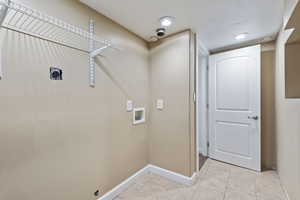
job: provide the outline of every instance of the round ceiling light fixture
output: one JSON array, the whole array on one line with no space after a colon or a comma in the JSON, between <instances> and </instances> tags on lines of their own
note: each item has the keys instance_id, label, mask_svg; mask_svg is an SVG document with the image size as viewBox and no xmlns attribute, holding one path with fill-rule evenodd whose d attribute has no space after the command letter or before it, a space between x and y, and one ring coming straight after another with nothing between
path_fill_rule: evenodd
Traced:
<instances>
[{"instance_id":1,"label":"round ceiling light fixture","mask_svg":"<svg viewBox=\"0 0 300 200\"><path fill-rule=\"evenodd\" d=\"M250 33L243 33L236 35L235 39L238 40L242 40L246 39L249 34Z\"/></svg>"},{"instance_id":2,"label":"round ceiling light fixture","mask_svg":"<svg viewBox=\"0 0 300 200\"><path fill-rule=\"evenodd\" d=\"M161 26L166 27L168 27L172 25L174 18L175 17L167 16L163 16L165 17L161 17L159 21L160 21Z\"/></svg>"}]
</instances>

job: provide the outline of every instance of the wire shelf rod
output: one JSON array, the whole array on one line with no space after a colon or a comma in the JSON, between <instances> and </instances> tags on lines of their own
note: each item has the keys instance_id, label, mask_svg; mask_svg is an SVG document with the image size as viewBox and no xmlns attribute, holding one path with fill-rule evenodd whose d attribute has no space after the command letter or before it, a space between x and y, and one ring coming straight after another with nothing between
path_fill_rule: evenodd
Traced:
<instances>
[{"instance_id":1,"label":"wire shelf rod","mask_svg":"<svg viewBox=\"0 0 300 200\"><path fill-rule=\"evenodd\" d=\"M39 31L44 25L44 23L64 30L80 36L87 39L87 40L92 39L90 36L89 32L84 30L83 29L71 24L62 21L48 15L43 14L36 10L32 9L20 4L18 4L12 1L11 0L9 4L3 3L1 0L0 5L8 7L11 12L12 10L13 14L8 15L9 20L6 23L6 25L11 26L17 25L18 21L24 17L26 14L26 19L22 22L20 26L16 26L19 28L23 28L23 27L29 19L30 18L32 18L28 25L30 26L33 22L33 21L37 21L38 27L37 26L31 26L31 28L35 27L36 28L37 27L37 29L32 31ZM109 42L97 39L95 42L107 45L108 43ZM21 14L18 19L19 20L15 20L15 19L18 14ZM15 22L16 23L12 24L14 20Z\"/></svg>"}]
</instances>

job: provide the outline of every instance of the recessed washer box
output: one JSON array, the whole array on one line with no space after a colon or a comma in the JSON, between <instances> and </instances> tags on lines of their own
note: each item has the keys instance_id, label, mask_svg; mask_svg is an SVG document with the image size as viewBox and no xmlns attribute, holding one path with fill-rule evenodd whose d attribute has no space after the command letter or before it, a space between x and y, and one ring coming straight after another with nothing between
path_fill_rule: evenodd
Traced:
<instances>
[{"instance_id":1,"label":"recessed washer box","mask_svg":"<svg viewBox=\"0 0 300 200\"><path fill-rule=\"evenodd\" d=\"M135 125L143 123L145 123L146 119L145 121L145 108L134 108L133 113L133 124Z\"/></svg>"}]
</instances>

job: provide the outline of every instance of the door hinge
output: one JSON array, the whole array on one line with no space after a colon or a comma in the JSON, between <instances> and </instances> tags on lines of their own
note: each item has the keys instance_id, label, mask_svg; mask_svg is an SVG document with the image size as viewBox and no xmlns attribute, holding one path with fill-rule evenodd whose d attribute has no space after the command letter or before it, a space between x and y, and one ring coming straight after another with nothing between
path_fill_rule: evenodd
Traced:
<instances>
[{"instance_id":1,"label":"door hinge","mask_svg":"<svg viewBox=\"0 0 300 200\"><path fill-rule=\"evenodd\" d=\"M193 101L196 102L196 92L193 92Z\"/></svg>"},{"instance_id":2,"label":"door hinge","mask_svg":"<svg viewBox=\"0 0 300 200\"><path fill-rule=\"evenodd\" d=\"M207 143L207 147L209 148L210 147L210 143L208 141Z\"/></svg>"},{"instance_id":3,"label":"door hinge","mask_svg":"<svg viewBox=\"0 0 300 200\"><path fill-rule=\"evenodd\" d=\"M206 105L207 109L209 109L209 104Z\"/></svg>"}]
</instances>

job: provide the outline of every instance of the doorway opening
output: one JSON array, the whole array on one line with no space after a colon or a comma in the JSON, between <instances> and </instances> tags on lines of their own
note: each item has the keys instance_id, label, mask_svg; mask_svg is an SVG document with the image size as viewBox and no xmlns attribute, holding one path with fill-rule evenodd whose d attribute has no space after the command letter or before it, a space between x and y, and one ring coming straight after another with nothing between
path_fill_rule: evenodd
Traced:
<instances>
[{"instance_id":1,"label":"doorway opening","mask_svg":"<svg viewBox=\"0 0 300 200\"><path fill-rule=\"evenodd\" d=\"M261 46L254 46L230 51L209 56L209 66L206 72L202 71L203 67L201 61L201 57L199 57L199 71L198 88L205 91L199 91L200 97L198 103L198 119L199 158L199 169L205 161L205 156L223 162L258 171L261 171L261 132L260 128L261 124L261 102L260 98L261 82L260 74L261 66ZM205 83L199 80L206 75ZM203 103L206 103L206 110L204 111ZM203 83L207 89L203 88Z\"/></svg>"}]
</instances>

